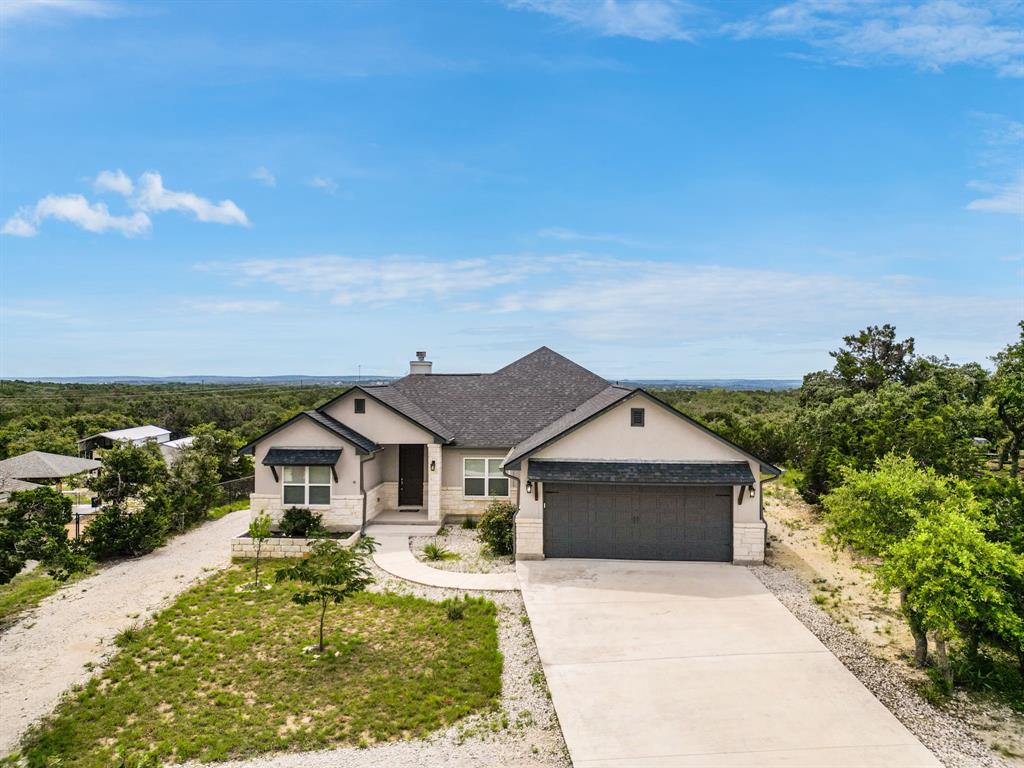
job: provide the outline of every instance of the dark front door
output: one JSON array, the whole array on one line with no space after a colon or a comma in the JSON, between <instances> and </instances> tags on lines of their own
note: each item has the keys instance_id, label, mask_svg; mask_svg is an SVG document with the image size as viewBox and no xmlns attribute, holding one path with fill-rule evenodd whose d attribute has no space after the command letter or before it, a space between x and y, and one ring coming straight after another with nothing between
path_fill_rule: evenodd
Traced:
<instances>
[{"instance_id":1,"label":"dark front door","mask_svg":"<svg viewBox=\"0 0 1024 768\"><path fill-rule=\"evenodd\" d=\"M423 506L424 459L424 444L400 444L399 449L399 479L398 502L399 506Z\"/></svg>"},{"instance_id":2,"label":"dark front door","mask_svg":"<svg viewBox=\"0 0 1024 768\"><path fill-rule=\"evenodd\" d=\"M562 484L546 483L544 487L544 552L546 557L569 557L621 559L730 561L732 557L732 512L731 489L727 487Z\"/></svg>"}]
</instances>

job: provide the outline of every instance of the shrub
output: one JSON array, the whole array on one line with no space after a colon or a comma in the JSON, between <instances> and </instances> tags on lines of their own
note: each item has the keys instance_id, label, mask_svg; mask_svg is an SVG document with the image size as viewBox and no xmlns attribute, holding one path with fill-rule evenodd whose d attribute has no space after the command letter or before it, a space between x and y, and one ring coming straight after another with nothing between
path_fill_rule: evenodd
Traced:
<instances>
[{"instance_id":1,"label":"shrub","mask_svg":"<svg viewBox=\"0 0 1024 768\"><path fill-rule=\"evenodd\" d=\"M478 523L476 518L470 516L466 516L461 523L461 527L466 530L476 530Z\"/></svg>"},{"instance_id":2,"label":"shrub","mask_svg":"<svg viewBox=\"0 0 1024 768\"><path fill-rule=\"evenodd\" d=\"M492 552L497 555L512 555L514 542L514 519L517 509L511 502L493 501L488 507L479 522L479 537Z\"/></svg>"},{"instance_id":3,"label":"shrub","mask_svg":"<svg viewBox=\"0 0 1024 768\"><path fill-rule=\"evenodd\" d=\"M96 559L104 559L126 556L133 557L149 553L165 543L169 525L169 517L163 504L151 499L141 510L130 512L117 505L108 505L100 510L86 529L83 538L86 550Z\"/></svg>"},{"instance_id":4,"label":"shrub","mask_svg":"<svg viewBox=\"0 0 1024 768\"><path fill-rule=\"evenodd\" d=\"M466 601L455 598L451 599L445 601L446 616L451 621L456 621L464 619L466 607Z\"/></svg>"},{"instance_id":5,"label":"shrub","mask_svg":"<svg viewBox=\"0 0 1024 768\"><path fill-rule=\"evenodd\" d=\"M12 493L8 504L0 505L0 584L6 583L19 573L28 559L38 560L56 581L64 581L73 573L87 569L89 564L74 542L69 542L65 526L72 520L72 506L69 498L50 487L42 487L37 489Z\"/></svg>"},{"instance_id":6,"label":"shrub","mask_svg":"<svg viewBox=\"0 0 1024 768\"><path fill-rule=\"evenodd\" d=\"M424 546L423 551L425 558L430 561L437 561L448 560L457 558L456 553L452 552L442 544L440 544L435 541L431 541Z\"/></svg>"},{"instance_id":7,"label":"shrub","mask_svg":"<svg viewBox=\"0 0 1024 768\"><path fill-rule=\"evenodd\" d=\"M298 537L303 538L322 533L324 529L322 525L322 515L305 508L291 507L285 511L279 524L279 530L285 537Z\"/></svg>"}]
</instances>

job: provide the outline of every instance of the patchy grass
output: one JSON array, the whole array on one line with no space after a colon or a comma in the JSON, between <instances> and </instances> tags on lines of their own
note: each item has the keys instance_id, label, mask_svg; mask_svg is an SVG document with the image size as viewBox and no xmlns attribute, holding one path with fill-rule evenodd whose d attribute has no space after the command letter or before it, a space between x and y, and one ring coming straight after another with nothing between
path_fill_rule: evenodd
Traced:
<instances>
[{"instance_id":1,"label":"patchy grass","mask_svg":"<svg viewBox=\"0 0 1024 768\"><path fill-rule=\"evenodd\" d=\"M278 584L266 592L235 591L253 578L248 567L232 567L185 593L149 625L118 636L120 649L106 669L63 703L55 713L25 738L22 751L30 768L59 764L64 768L107 768L124 755L129 765L148 759L154 762L213 761L283 750L305 750L421 737L476 711L497 707L502 667L494 605L481 599L466 600L463 620L450 621L443 604L409 596L365 593L327 610L327 651L321 659L302 650L316 639L317 607L291 603L292 585ZM267 564L268 582L279 565Z\"/></svg>"},{"instance_id":2,"label":"patchy grass","mask_svg":"<svg viewBox=\"0 0 1024 768\"><path fill-rule=\"evenodd\" d=\"M20 574L6 584L0 586L0 632L14 624L23 613L39 604L42 600L54 593L63 586L83 578L86 574L76 574L67 581L59 582L50 577L44 569L38 568L30 572Z\"/></svg>"},{"instance_id":3,"label":"patchy grass","mask_svg":"<svg viewBox=\"0 0 1024 768\"><path fill-rule=\"evenodd\" d=\"M217 520L232 512L243 509L247 509L250 504L249 499L243 499L223 505L211 508L207 513L207 520Z\"/></svg>"}]
</instances>

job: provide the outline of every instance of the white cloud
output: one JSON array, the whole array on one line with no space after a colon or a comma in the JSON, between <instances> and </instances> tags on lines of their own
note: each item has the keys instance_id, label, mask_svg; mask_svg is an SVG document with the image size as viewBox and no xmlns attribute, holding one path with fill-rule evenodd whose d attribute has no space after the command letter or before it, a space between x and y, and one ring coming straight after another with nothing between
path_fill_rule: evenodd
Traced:
<instances>
[{"instance_id":1,"label":"white cloud","mask_svg":"<svg viewBox=\"0 0 1024 768\"><path fill-rule=\"evenodd\" d=\"M623 259L571 253L555 256L515 255L451 261L397 255L383 259L328 256L207 265L211 269L234 278L273 285L292 293L322 295L334 304L354 308L426 305L426 311L493 317L492 322L532 323L551 332L593 342L642 342L649 345L670 338L674 344L736 338L794 342L807 340L808 327L821 339L835 338L870 323L891 322L922 332L931 328L936 335L980 339L990 334L992 323L1012 323L1019 313L1019 301L994 296L946 295L926 282L899 275L860 279L843 275L777 271L638 259Z\"/></svg>"},{"instance_id":2,"label":"white cloud","mask_svg":"<svg viewBox=\"0 0 1024 768\"><path fill-rule=\"evenodd\" d=\"M176 192L164 188L161 173L148 171L140 175L137 193L132 202L133 206L143 211L156 212L173 210L193 214L198 221L243 226L249 227L250 223L245 213L232 200L223 200L217 203L189 192Z\"/></svg>"},{"instance_id":3,"label":"white cloud","mask_svg":"<svg viewBox=\"0 0 1024 768\"><path fill-rule=\"evenodd\" d=\"M259 182L268 187L275 187L277 182L276 176L265 167L261 166L251 173L250 178Z\"/></svg>"},{"instance_id":4,"label":"white cloud","mask_svg":"<svg viewBox=\"0 0 1024 768\"><path fill-rule=\"evenodd\" d=\"M332 179L328 177L315 176L309 181L309 185L314 188L321 189L330 194L335 194L338 189L338 184Z\"/></svg>"},{"instance_id":5,"label":"white cloud","mask_svg":"<svg viewBox=\"0 0 1024 768\"><path fill-rule=\"evenodd\" d=\"M630 37L649 41L668 40L689 40L692 36L683 23L684 17L692 10L690 5L676 0L510 0L508 4L513 8L542 13L604 36Z\"/></svg>"},{"instance_id":6,"label":"white cloud","mask_svg":"<svg viewBox=\"0 0 1024 768\"><path fill-rule=\"evenodd\" d=\"M111 214L105 203L90 203L83 195L71 195L49 195L38 201L34 207L24 207L6 221L1 232L5 234L26 237L35 236L42 222L50 218L65 221L91 232L102 233L109 231L117 231L128 237L145 233L150 229L151 223L150 218L143 212L122 216Z\"/></svg>"},{"instance_id":7,"label":"white cloud","mask_svg":"<svg viewBox=\"0 0 1024 768\"><path fill-rule=\"evenodd\" d=\"M983 3L966 0L930 0L912 3L865 2L861 0L797 0L776 7L762 15L724 26L724 31L741 39L754 37L793 38L812 45L826 61L856 66L907 63L925 70L939 71L951 65L966 64L994 69L1002 76L1024 77L1024 30L1016 3Z\"/></svg>"},{"instance_id":8,"label":"white cloud","mask_svg":"<svg viewBox=\"0 0 1024 768\"><path fill-rule=\"evenodd\" d=\"M548 227L538 231L538 237L566 242L575 241L612 243L628 247L643 248L655 248L655 245L622 235L603 233L586 233L562 227Z\"/></svg>"},{"instance_id":9,"label":"white cloud","mask_svg":"<svg viewBox=\"0 0 1024 768\"><path fill-rule=\"evenodd\" d=\"M273 311L281 307L281 302L277 301L247 300L217 299L192 299L185 302L187 308L194 311L217 314L236 313L260 313Z\"/></svg>"},{"instance_id":10,"label":"white cloud","mask_svg":"<svg viewBox=\"0 0 1024 768\"><path fill-rule=\"evenodd\" d=\"M1024 171L1014 180L1001 185L977 181L971 182L967 185L988 195L974 200L967 205L967 210L1015 215L1024 218Z\"/></svg>"},{"instance_id":11,"label":"white cloud","mask_svg":"<svg viewBox=\"0 0 1024 768\"><path fill-rule=\"evenodd\" d=\"M99 173L94 181L93 186L97 192L113 192L128 197L133 193L134 186L130 178L120 169L113 171L104 170Z\"/></svg>"},{"instance_id":12,"label":"white cloud","mask_svg":"<svg viewBox=\"0 0 1024 768\"><path fill-rule=\"evenodd\" d=\"M122 15L124 9L120 4L101 0L5 0L0 5L0 24L7 24L15 22L62 15L101 18L109 18Z\"/></svg>"}]
</instances>

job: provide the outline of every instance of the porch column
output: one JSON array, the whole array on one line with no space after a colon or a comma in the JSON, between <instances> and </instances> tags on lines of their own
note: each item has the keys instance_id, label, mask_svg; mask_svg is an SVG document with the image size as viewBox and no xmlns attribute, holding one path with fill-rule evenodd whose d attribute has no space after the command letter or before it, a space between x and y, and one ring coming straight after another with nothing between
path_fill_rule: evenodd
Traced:
<instances>
[{"instance_id":1,"label":"porch column","mask_svg":"<svg viewBox=\"0 0 1024 768\"><path fill-rule=\"evenodd\" d=\"M427 514L428 520L440 522L442 518L441 505L442 452L442 446L437 443L428 443L427 448Z\"/></svg>"}]
</instances>

